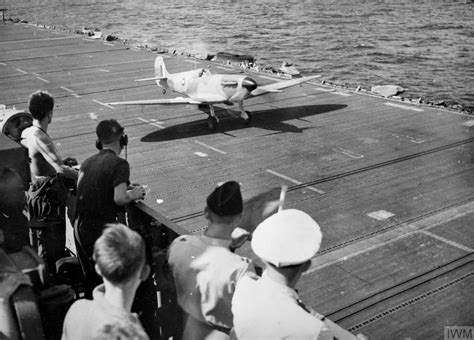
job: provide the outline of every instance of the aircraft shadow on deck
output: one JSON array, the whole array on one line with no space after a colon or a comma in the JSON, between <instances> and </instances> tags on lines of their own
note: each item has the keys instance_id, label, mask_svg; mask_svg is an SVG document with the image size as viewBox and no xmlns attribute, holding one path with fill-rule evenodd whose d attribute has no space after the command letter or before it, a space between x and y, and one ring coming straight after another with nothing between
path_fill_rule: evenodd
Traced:
<instances>
[{"instance_id":1,"label":"aircraft shadow on deck","mask_svg":"<svg viewBox=\"0 0 474 340\"><path fill-rule=\"evenodd\" d=\"M252 121L248 124L238 117L240 113L234 109L229 108L236 116L229 114L227 109L216 107L216 114L219 118L220 122L216 130L212 131L208 128L207 121L207 117L203 115L203 119L167 127L151 133L141 138L141 142L154 142L169 141L178 139L195 137L217 133L226 133L250 127L254 127L277 132L301 133L303 130L312 128L313 127L300 128L284 121L299 119L303 119L307 117L321 114L342 109L348 106L341 104L322 104L320 105L308 105L264 110L256 111L252 111Z\"/></svg>"}]
</instances>

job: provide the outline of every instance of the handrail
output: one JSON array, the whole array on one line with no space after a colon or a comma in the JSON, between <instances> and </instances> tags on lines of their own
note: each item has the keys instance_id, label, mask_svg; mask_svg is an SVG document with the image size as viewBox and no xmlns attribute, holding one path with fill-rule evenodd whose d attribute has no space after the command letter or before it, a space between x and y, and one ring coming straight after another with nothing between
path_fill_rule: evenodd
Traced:
<instances>
[{"instance_id":1,"label":"handrail","mask_svg":"<svg viewBox=\"0 0 474 340\"><path fill-rule=\"evenodd\" d=\"M187 230L181 227L174 222L159 213L146 204L145 202L139 201L134 204L135 208L139 209L140 210L144 213L151 217L161 224L165 225L168 228L174 232L179 235L181 235L189 233Z\"/></svg>"},{"instance_id":2,"label":"handrail","mask_svg":"<svg viewBox=\"0 0 474 340\"><path fill-rule=\"evenodd\" d=\"M152 267L152 279L149 277L149 284L139 293L137 290L137 298L135 302L139 310L144 314L150 315L145 319L141 319L143 325L152 339L167 339L172 338L175 340L181 339L182 334L184 327L184 314L178 305L174 281L172 274L168 266L167 256L168 248L172 241L180 235L188 233L186 230L164 216L143 202L136 202L127 207L128 226L141 234L145 241L147 253L148 262Z\"/></svg>"}]
</instances>

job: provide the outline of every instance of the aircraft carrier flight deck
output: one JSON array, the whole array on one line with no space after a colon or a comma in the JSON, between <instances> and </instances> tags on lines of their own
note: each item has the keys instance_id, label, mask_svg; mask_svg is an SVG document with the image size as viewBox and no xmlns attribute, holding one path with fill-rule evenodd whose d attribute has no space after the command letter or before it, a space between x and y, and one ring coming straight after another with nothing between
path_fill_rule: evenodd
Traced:
<instances>
[{"instance_id":1,"label":"aircraft carrier flight deck","mask_svg":"<svg viewBox=\"0 0 474 340\"><path fill-rule=\"evenodd\" d=\"M215 132L208 129L206 113L194 105L129 107L110 106L107 102L176 97L171 91L165 94L153 83L136 83L135 79L153 77L153 65L156 54L120 44L68 35L26 25L8 24L0 27L0 104L25 110L29 95L40 88L53 94L56 106L49 132L62 156L76 157L80 163L95 152L95 128L98 120L114 118L123 125L129 138L127 153L133 182L149 185L150 190L144 203L181 227L185 232L198 233L206 228L203 213L206 197L219 182L235 180L241 183L244 200L283 184L288 186L286 206L300 209L308 213L320 224L323 234L322 246L309 271L303 276L298 288L302 301L355 334L360 332L374 339L442 339L445 326L474 325L473 295L474 285L474 116L458 112L321 85L319 80L245 101L245 108L253 114L249 124L240 119L238 106L215 105L220 122ZM213 73L239 73L236 69L221 64L166 54L162 54L169 72L177 72L210 65ZM248 73L260 85L282 80L265 74ZM253 257L247 244L240 252Z\"/></svg>"}]
</instances>

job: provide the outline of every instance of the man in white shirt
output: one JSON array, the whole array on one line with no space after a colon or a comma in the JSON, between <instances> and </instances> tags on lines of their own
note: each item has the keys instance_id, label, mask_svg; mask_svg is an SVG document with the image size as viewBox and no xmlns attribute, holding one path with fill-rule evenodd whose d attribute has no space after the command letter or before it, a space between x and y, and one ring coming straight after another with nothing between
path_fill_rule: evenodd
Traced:
<instances>
[{"instance_id":1,"label":"man in white shirt","mask_svg":"<svg viewBox=\"0 0 474 340\"><path fill-rule=\"evenodd\" d=\"M232 310L234 317L234 328L230 338L245 339L317 339L326 329L322 317L311 311L302 303L294 289L300 277L311 266L311 259L317 252L320 246L322 236L319 226L308 214L295 209L281 210L263 221L256 229L253 234L251 245L256 255L260 257L266 266L261 278L255 275L249 274L245 275L237 284L232 303Z\"/></svg>"}]
</instances>

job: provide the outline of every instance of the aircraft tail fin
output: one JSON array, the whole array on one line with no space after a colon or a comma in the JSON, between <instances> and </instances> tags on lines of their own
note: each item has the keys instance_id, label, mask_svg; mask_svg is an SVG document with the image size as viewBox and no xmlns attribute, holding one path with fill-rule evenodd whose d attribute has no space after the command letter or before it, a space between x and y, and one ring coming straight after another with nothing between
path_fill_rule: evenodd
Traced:
<instances>
[{"instance_id":1,"label":"aircraft tail fin","mask_svg":"<svg viewBox=\"0 0 474 340\"><path fill-rule=\"evenodd\" d=\"M163 57L159 56L157 56L157 58L155 60L155 78L162 79L166 79L168 76L168 72L167 72Z\"/></svg>"}]
</instances>

